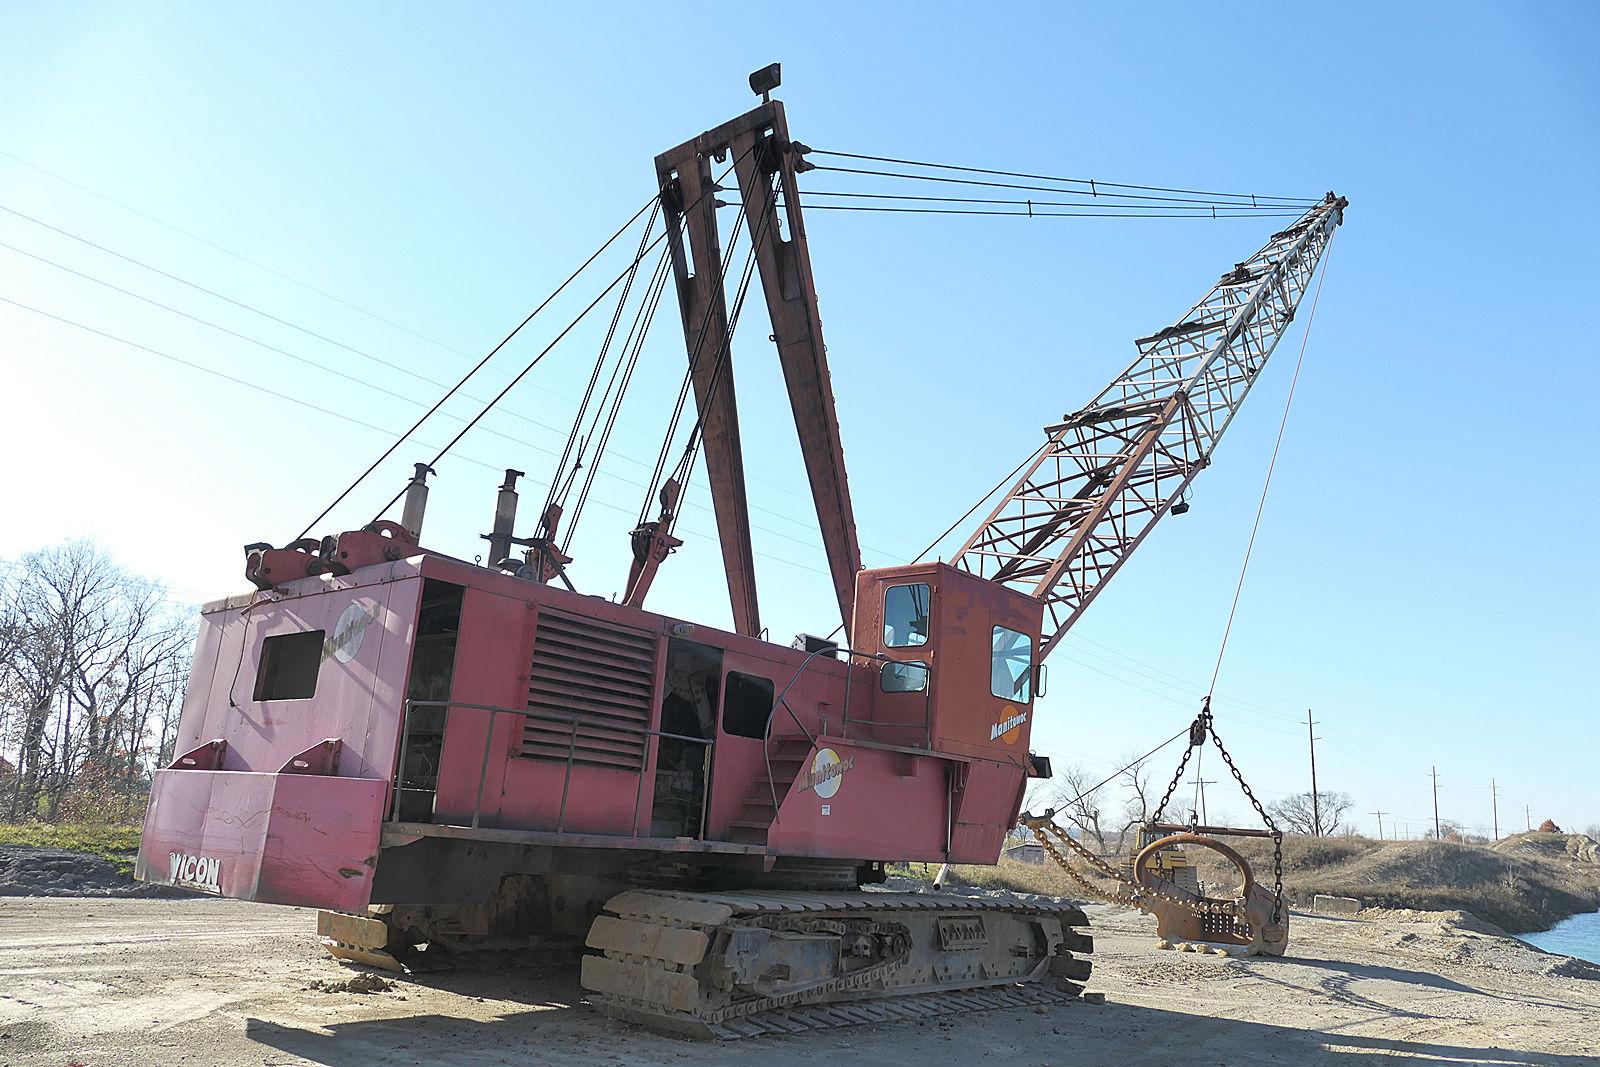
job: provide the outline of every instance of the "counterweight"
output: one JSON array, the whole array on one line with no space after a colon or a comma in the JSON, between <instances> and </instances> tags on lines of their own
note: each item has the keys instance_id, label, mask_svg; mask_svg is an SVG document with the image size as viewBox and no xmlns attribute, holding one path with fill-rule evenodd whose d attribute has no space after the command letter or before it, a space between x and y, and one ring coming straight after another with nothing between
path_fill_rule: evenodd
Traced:
<instances>
[{"instance_id":1,"label":"counterweight","mask_svg":"<svg viewBox=\"0 0 1600 1067\"><path fill-rule=\"evenodd\" d=\"M1348 203L1332 194L1223 277L1177 323L1136 342L1138 355L1129 366L1088 405L1046 429L1047 439L1024 468L1024 473L952 561L963 570L1027 593L1045 602L1046 616L1039 657L1048 653L1157 521L1174 506L1196 474L1208 464L1214 448L1286 330Z\"/></svg>"}]
</instances>

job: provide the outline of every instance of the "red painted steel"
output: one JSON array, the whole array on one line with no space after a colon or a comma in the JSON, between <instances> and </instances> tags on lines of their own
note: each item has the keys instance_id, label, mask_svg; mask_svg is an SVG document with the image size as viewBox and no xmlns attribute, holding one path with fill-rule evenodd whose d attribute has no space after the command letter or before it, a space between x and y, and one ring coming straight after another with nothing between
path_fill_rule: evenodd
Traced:
<instances>
[{"instance_id":1,"label":"red painted steel","mask_svg":"<svg viewBox=\"0 0 1600 1067\"><path fill-rule=\"evenodd\" d=\"M351 911L363 910L369 902L377 863L386 783L372 779L232 771L167 770L156 773L134 873L142 880L167 883L211 894L275 903Z\"/></svg>"},{"instance_id":2,"label":"red painted steel","mask_svg":"<svg viewBox=\"0 0 1600 1067\"><path fill-rule=\"evenodd\" d=\"M207 605L176 749L183 753L220 739L220 768L163 770L156 778L139 872L150 881L172 881L172 854L216 858L221 867L215 893L337 909L364 904L371 880L338 873L369 865L393 798L424 581L463 589L448 711L433 789L432 822L454 827L570 834L632 848L714 851L719 842L748 843L766 857L993 862L1021 801L1032 706L991 695L991 627L999 623L1038 636L1038 602L938 563L860 573L855 594L859 654L849 663L523 580L440 556L421 555ZM684 840L657 840L651 833L671 645L690 641L721 660L693 683L714 688L717 701L703 801L705 822ZM314 694L290 699L257 699L267 640L321 630ZM911 580L931 588L927 643L907 650L883 645L884 590ZM733 672L768 683L779 700L763 738L726 731L727 677ZM931 682L927 693L884 693L879 685L882 659L926 662Z\"/></svg>"}]
</instances>

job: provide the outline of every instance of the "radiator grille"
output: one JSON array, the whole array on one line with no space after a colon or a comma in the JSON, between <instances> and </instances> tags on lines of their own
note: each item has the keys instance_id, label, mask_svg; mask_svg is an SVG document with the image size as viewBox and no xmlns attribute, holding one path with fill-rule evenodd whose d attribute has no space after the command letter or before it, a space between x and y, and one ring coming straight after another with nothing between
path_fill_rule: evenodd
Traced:
<instances>
[{"instance_id":1,"label":"radiator grille","mask_svg":"<svg viewBox=\"0 0 1600 1067\"><path fill-rule=\"evenodd\" d=\"M521 753L524 757L566 762L570 745L574 763L636 771L643 768L647 738L641 731L649 727L653 699L657 635L603 621L540 608L536 623L528 699L528 710L577 719L576 729L564 721L526 719Z\"/></svg>"}]
</instances>

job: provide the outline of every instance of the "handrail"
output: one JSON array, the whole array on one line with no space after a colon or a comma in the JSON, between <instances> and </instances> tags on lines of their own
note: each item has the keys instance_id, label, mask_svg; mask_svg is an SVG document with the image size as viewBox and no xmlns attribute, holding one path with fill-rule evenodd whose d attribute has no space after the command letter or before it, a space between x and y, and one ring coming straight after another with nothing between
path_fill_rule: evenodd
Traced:
<instances>
[{"instance_id":1,"label":"handrail","mask_svg":"<svg viewBox=\"0 0 1600 1067\"><path fill-rule=\"evenodd\" d=\"M807 654L794 675L774 700L774 712L780 703L814 747L818 740L804 725L786 700L787 694L817 656L827 654L831 657L838 652L846 653L846 698L843 724L848 736L848 704L850 685L853 679L852 662L855 657L893 662L903 662L885 654L853 650L840 644L819 648ZM769 715L762 740L765 769L774 811L773 821L777 822L779 805L770 760L770 744L772 724L775 715ZM923 689L926 694L931 688L932 665L922 665L929 677L929 685ZM925 709L925 737L931 729Z\"/></svg>"},{"instance_id":2,"label":"handrail","mask_svg":"<svg viewBox=\"0 0 1600 1067\"><path fill-rule=\"evenodd\" d=\"M561 806L558 814L557 833L563 833L565 816L575 755L576 729L581 724L596 725L615 732L683 741L708 746L714 744L711 738L700 738L617 722L581 713L568 714L448 700L408 700L404 702L403 730L400 762L396 769L393 821L399 822L400 797L403 792L437 792L437 782L433 790L404 786L405 765L409 749L410 724L413 710L420 707L445 708L447 717L452 709L487 712L490 716L484 746L484 752L471 827L479 828L483 795L495 729L495 715L514 714L524 718L569 724L569 746L565 763ZM631 830L631 837L637 837L639 814L642 801L642 786L650 754L647 747L641 754Z\"/></svg>"}]
</instances>

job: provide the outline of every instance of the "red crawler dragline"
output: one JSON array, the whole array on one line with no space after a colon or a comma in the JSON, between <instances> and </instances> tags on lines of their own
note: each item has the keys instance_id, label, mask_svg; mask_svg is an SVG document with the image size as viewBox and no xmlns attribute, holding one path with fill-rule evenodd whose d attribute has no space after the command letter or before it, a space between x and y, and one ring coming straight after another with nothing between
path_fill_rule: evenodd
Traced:
<instances>
[{"instance_id":1,"label":"red crawler dragline","mask_svg":"<svg viewBox=\"0 0 1600 1067\"><path fill-rule=\"evenodd\" d=\"M1226 275L1175 324L1138 341L1134 362L1094 400L1045 430L1045 440L951 561L862 570L796 180L811 150L790 139L782 103L770 101L656 158L661 257L640 308L676 281L697 419L683 463L656 483L662 510L631 530L634 565L617 603L573 591L555 488L532 536L515 537L517 471L500 487L486 567L421 546L426 465L407 489L402 519L286 546L250 545L247 574L256 590L206 605L174 763L156 775L138 862L138 877L238 898L323 909L320 930L338 956L397 967L480 945L536 944L541 936L585 938L582 981L601 1011L687 1032L724 1037L1073 996L1090 971L1085 915L1076 906L870 890L890 861L994 864L1020 813L1029 776L1049 776L1048 761L1028 751L1044 657L1202 468L1287 327L1346 206L1340 197L1294 205L1294 221ZM847 641L803 637L791 648L762 640L729 342L753 274L764 292ZM677 502L699 448L704 450L732 606L732 633L644 609L653 576L673 549ZM1196 936L1282 944L1285 924L1263 917L1259 890L1249 902L1185 904L1206 919ZM716 211L737 208L753 262L729 306ZM1184 891L1167 885L1145 902L1159 912Z\"/></svg>"}]
</instances>

